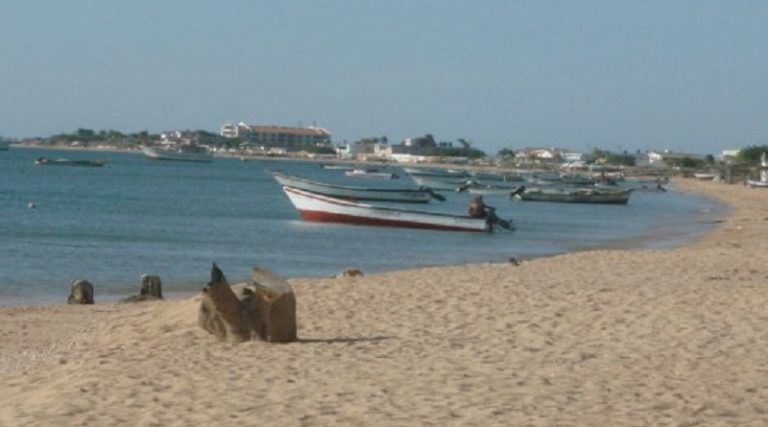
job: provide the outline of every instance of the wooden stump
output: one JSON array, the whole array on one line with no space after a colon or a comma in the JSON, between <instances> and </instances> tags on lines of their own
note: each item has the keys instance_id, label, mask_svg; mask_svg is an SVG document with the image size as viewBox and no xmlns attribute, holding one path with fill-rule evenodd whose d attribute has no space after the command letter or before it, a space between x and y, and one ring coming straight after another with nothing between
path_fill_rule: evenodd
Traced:
<instances>
[{"instance_id":1,"label":"wooden stump","mask_svg":"<svg viewBox=\"0 0 768 427\"><path fill-rule=\"evenodd\" d=\"M92 284L85 280L73 280L70 285L70 294L68 298L68 304L94 304L94 289Z\"/></svg>"},{"instance_id":2,"label":"wooden stump","mask_svg":"<svg viewBox=\"0 0 768 427\"><path fill-rule=\"evenodd\" d=\"M296 331L295 295L289 284L266 269L254 268L252 272L253 281L233 289L228 283L223 273L214 263L211 273L211 281L203 290L203 297L198 315L198 322L201 327L221 340L229 342L241 342L257 338L271 342L290 342L297 340Z\"/></svg>"},{"instance_id":3,"label":"wooden stump","mask_svg":"<svg viewBox=\"0 0 768 427\"><path fill-rule=\"evenodd\" d=\"M141 277L141 286L139 295L135 295L121 300L121 302L138 302L152 300L163 299L162 290L162 285L159 276L146 274Z\"/></svg>"}]
</instances>

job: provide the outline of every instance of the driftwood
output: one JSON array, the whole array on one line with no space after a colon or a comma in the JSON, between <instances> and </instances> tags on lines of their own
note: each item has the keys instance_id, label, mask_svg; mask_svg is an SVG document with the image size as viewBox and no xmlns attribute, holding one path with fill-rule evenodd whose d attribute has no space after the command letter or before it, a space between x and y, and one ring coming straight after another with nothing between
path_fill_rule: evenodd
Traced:
<instances>
[{"instance_id":1,"label":"driftwood","mask_svg":"<svg viewBox=\"0 0 768 427\"><path fill-rule=\"evenodd\" d=\"M67 300L68 304L94 304L94 289L92 284L85 280L73 280L70 285L70 294Z\"/></svg>"},{"instance_id":2,"label":"driftwood","mask_svg":"<svg viewBox=\"0 0 768 427\"><path fill-rule=\"evenodd\" d=\"M221 340L229 342L240 342L256 339L260 339L272 342L290 342L296 340L296 300L291 286L282 279L265 269L255 267L252 271L252 282L231 287L228 283L222 271L214 264L211 273L211 281L203 290L203 296L198 316L198 322L201 327Z\"/></svg>"},{"instance_id":3,"label":"driftwood","mask_svg":"<svg viewBox=\"0 0 768 427\"><path fill-rule=\"evenodd\" d=\"M141 287L139 295L135 295L121 300L121 302L138 302L152 300L163 299L161 281L159 276L146 274L141 277Z\"/></svg>"}]
</instances>

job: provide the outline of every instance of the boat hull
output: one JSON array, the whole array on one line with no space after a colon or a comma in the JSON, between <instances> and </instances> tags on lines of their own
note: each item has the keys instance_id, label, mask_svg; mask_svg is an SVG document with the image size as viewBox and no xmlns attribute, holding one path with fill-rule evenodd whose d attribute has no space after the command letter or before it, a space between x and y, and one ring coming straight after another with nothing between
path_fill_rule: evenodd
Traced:
<instances>
[{"instance_id":1,"label":"boat hull","mask_svg":"<svg viewBox=\"0 0 768 427\"><path fill-rule=\"evenodd\" d=\"M484 232L490 230L490 226L486 220L467 217L372 206L346 201L312 193L290 187L284 186L284 191L305 221L342 223L346 224L412 228L451 231L463 231Z\"/></svg>"},{"instance_id":2,"label":"boat hull","mask_svg":"<svg viewBox=\"0 0 768 427\"><path fill-rule=\"evenodd\" d=\"M149 158L155 160L176 161L199 162L211 162L213 159L213 154L210 152L185 152L175 148L169 149L154 147L143 147L142 150L144 155Z\"/></svg>"},{"instance_id":3,"label":"boat hull","mask_svg":"<svg viewBox=\"0 0 768 427\"><path fill-rule=\"evenodd\" d=\"M747 184L749 187L756 188L768 188L768 182L751 180L747 180Z\"/></svg>"},{"instance_id":4,"label":"boat hull","mask_svg":"<svg viewBox=\"0 0 768 427\"><path fill-rule=\"evenodd\" d=\"M580 203L603 204L627 204L631 195L631 191L617 191L608 193L594 192L584 192L554 191L528 190L519 195L522 200L527 201L553 202L560 203Z\"/></svg>"},{"instance_id":5,"label":"boat hull","mask_svg":"<svg viewBox=\"0 0 768 427\"><path fill-rule=\"evenodd\" d=\"M467 183L468 179L440 179L431 177L410 175L412 179L417 185L427 187L433 190L448 190L453 191Z\"/></svg>"},{"instance_id":6,"label":"boat hull","mask_svg":"<svg viewBox=\"0 0 768 427\"><path fill-rule=\"evenodd\" d=\"M290 176L280 173L272 173L273 177L282 185L314 193L347 200L362 200L407 203L429 203L431 196L429 192L420 190L398 189L378 189L357 187L337 186Z\"/></svg>"}]
</instances>

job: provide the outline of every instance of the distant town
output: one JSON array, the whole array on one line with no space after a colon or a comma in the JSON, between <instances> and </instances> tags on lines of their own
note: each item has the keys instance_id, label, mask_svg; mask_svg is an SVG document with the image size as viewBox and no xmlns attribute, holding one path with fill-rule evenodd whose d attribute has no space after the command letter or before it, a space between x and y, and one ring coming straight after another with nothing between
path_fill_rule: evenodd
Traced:
<instances>
[{"instance_id":1,"label":"distant town","mask_svg":"<svg viewBox=\"0 0 768 427\"><path fill-rule=\"evenodd\" d=\"M547 147L504 148L495 153L487 153L475 146L471 140L439 141L430 133L405 139L397 143L390 142L386 136L365 137L351 143L333 143L331 131L318 126L298 127L270 125L250 125L243 122L224 122L217 133L204 130L175 130L154 134L148 132L124 133L114 130L79 129L71 133L63 133L44 138L29 138L6 141L20 146L59 148L74 148L133 151L149 145L165 146L194 145L208 147L213 153L240 156L393 162L408 164L433 163L511 167L550 166L577 169L597 165L686 170L750 167L758 162L762 153L768 151L768 145L757 145L725 150L720 153L706 155L676 152L664 149L650 151L614 152L596 148L589 152L581 152L563 148Z\"/></svg>"}]
</instances>

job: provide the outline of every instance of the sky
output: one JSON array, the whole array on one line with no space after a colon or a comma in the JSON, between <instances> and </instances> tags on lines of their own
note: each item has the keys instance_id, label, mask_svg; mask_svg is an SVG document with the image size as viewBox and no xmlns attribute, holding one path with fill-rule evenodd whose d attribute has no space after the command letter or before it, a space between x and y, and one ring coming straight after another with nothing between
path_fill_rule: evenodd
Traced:
<instances>
[{"instance_id":1,"label":"sky","mask_svg":"<svg viewBox=\"0 0 768 427\"><path fill-rule=\"evenodd\" d=\"M331 130L335 142L386 135L392 143L431 132L440 142L464 138L492 154L502 148L557 147L579 150L597 148L621 151L664 149L705 154L768 142L768 1L651 1L495 1L359 0L203 1L3 0L0 4L0 135L11 137L47 136L80 128L157 132L175 129L206 129L216 132L223 121L293 126L314 124Z\"/></svg>"}]
</instances>

